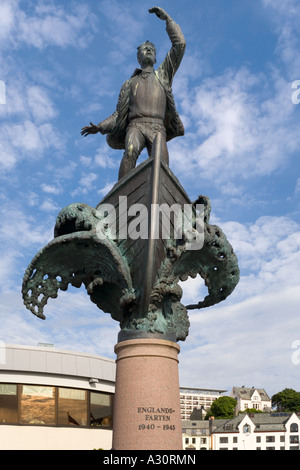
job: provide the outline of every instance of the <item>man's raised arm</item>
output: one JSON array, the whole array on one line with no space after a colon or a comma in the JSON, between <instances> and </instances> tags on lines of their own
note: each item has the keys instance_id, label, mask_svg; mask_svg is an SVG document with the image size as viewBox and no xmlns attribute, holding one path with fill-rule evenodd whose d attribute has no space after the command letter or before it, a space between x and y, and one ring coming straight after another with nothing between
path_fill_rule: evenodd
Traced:
<instances>
[{"instance_id":1,"label":"man's raised arm","mask_svg":"<svg viewBox=\"0 0 300 470\"><path fill-rule=\"evenodd\" d=\"M168 53L163 63L159 68L167 75L170 83L171 84L175 74L179 67L185 52L186 42L183 34L178 24L176 24L169 14L159 7L154 7L148 10L150 13L154 13L162 20L166 21L166 30L172 44L172 47Z\"/></svg>"}]
</instances>

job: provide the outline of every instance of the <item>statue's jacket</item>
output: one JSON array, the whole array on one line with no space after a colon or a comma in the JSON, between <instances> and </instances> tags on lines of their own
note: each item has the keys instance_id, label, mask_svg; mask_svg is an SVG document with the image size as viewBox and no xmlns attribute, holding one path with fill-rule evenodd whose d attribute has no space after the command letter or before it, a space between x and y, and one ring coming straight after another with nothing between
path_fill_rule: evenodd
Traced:
<instances>
[{"instance_id":1,"label":"statue's jacket","mask_svg":"<svg viewBox=\"0 0 300 470\"><path fill-rule=\"evenodd\" d=\"M172 91L172 82L175 74L178 69L184 54L186 45L184 36L179 26L173 20L167 21L166 30L172 44L171 48L163 62L155 72L155 75L165 90L167 101L166 113L164 123L166 130L166 136L167 142L175 137L184 135L184 127L182 122L176 109L175 102ZM143 71L140 69L136 69L130 79L124 82L120 92L117 106L115 112L101 123L101 126L104 134L107 134L107 142L109 146L115 149L125 149L125 142L126 130L129 123L128 120L131 83L134 77Z\"/></svg>"}]
</instances>

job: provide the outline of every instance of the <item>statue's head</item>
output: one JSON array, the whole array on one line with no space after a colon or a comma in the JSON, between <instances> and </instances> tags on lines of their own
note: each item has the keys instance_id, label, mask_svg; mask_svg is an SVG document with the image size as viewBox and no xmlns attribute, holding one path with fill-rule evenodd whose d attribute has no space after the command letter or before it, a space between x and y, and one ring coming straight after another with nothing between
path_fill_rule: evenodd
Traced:
<instances>
[{"instance_id":1,"label":"statue's head","mask_svg":"<svg viewBox=\"0 0 300 470\"><path fill-rule=\"evenodd\" d=\"M141 66L146 65L154 65L156 62L156 49L154 44L149 41L147 41L143 43L137 48L137 59L139 63Z\"/></svg>"}]
</instances>

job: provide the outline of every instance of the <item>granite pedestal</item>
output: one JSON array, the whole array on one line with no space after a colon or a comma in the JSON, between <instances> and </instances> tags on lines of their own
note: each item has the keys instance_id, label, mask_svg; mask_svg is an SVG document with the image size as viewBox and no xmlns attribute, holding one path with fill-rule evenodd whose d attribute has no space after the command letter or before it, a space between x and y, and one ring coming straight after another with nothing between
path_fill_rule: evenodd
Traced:
<instances>
[{"instance_id":1,"label":"granite pedestal","mask_svg":"<svg viewBox=\"0 0 300 470\"><path fill-rule=\"evenodd\" d=\"M182 450L182 439L179 386L178 359L180 348L176 342L166 339L149 336L145 337L126 339L118 342L115 347L115 352L117 356L116 385L114 404L113 435L113 450Z\"/></svg>"}]
</instances>

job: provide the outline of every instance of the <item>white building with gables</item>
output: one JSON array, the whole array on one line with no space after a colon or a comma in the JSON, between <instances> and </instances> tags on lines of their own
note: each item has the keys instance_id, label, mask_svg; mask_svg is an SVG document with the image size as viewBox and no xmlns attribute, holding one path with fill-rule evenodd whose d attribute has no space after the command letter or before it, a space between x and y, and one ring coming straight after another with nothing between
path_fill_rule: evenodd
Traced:
<instances>
[{"instance_id":1,"label":"white building with gables","mask_svg":"<svg viewBox=\"0 0 300 470\"><path fill-rule=\"evenodd\" d=\"M230 420L227 420L224 424L224 420L220 420L220 425L218 426L218 420L215 420L212 441L212 450L299 450L300 430L300 418L294 413L256 413L254 414L241 414Z\"/></svg>"},{"instance_id":2,"label":"white building with gables","mask_svg":"<svg viewBox=\"0 0 300 470\"><path fill-rule=\"evenodd\" d=\"M230 396L237 401L237 405L236 412L243 412L248 409L255 409L263 412L267 412L271 411L271 399L268 395L264 389L249 388L243 387L233 387Z\"/></svg>"}]
</instances>

